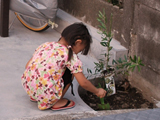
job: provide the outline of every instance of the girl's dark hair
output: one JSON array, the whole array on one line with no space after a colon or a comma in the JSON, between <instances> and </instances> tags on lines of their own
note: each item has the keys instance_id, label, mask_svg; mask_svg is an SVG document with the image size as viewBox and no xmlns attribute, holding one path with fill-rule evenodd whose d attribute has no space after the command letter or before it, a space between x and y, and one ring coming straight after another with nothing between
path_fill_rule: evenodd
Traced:
<instances>
[{"instance_id":1,"label":"girl's dark hair","mask_svg":"<svg viewBox=\"0 0 160 120\"><path fill-rule=\"evenodd\" d=\"M83 55L87 55L90 48L90 44L92 43L92 39L90 34L86 26L82 23L75 23L73 24L72 24L64 29L62 32L61 36L67 41L68 45L69 46L73 47L75 44L76 40L81 39L82 41L82 43L84 43L86 47L85 48L82 52ZM72 56L73 56L73 52L71 48L69 48L68 59L68 61L71 60Z\"/></svg>"}]
</instances>

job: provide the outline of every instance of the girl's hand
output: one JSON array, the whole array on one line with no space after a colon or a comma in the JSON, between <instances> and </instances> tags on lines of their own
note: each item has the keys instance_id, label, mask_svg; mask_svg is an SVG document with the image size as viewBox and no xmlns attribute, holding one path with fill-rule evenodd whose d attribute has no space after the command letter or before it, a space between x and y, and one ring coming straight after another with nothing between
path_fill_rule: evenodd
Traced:
<instances>
[{"instance_id":1,"label":"girl's hand","mask_svg":"<svg viewBox=\"0 0 160 120\"><path fill-rule=\"evenodd\" d=\"M98 88L98 93L96 93L97 96L101 98L105 97L106 93L107 93L106 90L102 89L103 88Z\"/></svg>"},{"instance_id":2,"label":"girl's hand","mask_svg":"<svg viewBox=\"0 0 160 120\"><path fill-rule=\"evenodd\" d=\"M74 75L81 87L88 91L92 92L93 93L99 97L102 98L106 95L106 91L105 90L101 88L97 88L88 80L87 80L82 72L78 72L80 73L74 73Z\"/></svg>"}]
</instances>

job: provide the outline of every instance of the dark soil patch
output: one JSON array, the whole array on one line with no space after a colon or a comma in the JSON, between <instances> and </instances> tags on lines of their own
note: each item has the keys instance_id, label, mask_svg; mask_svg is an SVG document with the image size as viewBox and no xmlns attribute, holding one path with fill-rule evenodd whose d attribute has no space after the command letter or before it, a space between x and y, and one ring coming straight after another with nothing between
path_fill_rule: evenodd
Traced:
<instances>
[{"instance_id":1,"label":"dark soil patch","mask_svg":"<svg viewBox=\"0 0 160 120\"><path fill-rule=\"evenodd\" d=\"M155 107L155 105L144 98L141 92L137 89L131 86L128 81L124 81L122 82L116 83L116 94L109 96L105 97L105 103L109 103L110 104L110 108L111 110L126 109L134 109L147 108L151 108L151 109ZM100 104L100 99L95 95L90 92L84 90L83 88L79 87L79 94L83 101L91 107L92 109L97 110L101 110L98 108L98 104Z\"/></svg>"}]
</instances>

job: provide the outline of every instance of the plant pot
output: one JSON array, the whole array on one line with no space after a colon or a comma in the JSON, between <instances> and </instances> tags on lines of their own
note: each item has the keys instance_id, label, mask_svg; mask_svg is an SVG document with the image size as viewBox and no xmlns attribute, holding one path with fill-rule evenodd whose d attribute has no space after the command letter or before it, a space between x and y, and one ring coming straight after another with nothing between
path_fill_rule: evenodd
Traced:
<instances>
[{"instance_id":1,"label":"plant pot","mask_svg":"<svg viewBox=\"0 0 160 120\"><path fill-rule=\"evenodd\" d=\"M104 76L105 84L107 92L107 96L109 96L115 94L116 92L115 84L114 75L115 74L112 73L108 74Z\"/></svg>"}]
</instances>

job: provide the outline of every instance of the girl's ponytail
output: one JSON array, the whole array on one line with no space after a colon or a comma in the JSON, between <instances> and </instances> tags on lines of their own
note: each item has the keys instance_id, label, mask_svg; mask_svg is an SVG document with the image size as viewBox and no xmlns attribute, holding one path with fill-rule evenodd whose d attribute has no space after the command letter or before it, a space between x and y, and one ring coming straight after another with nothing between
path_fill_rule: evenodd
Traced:
<instances>
[{"instance_id":1,"label":"girl's ponytail","mask_svg":"<svg viewBox=\"0 0 160 120\"><path fill-rule=\"evenodd\" d=\"M73 55L73 52L71 48L71 45L69 45L68 48L68 61L70 61Z\"/></svg>"}]
</instances>

